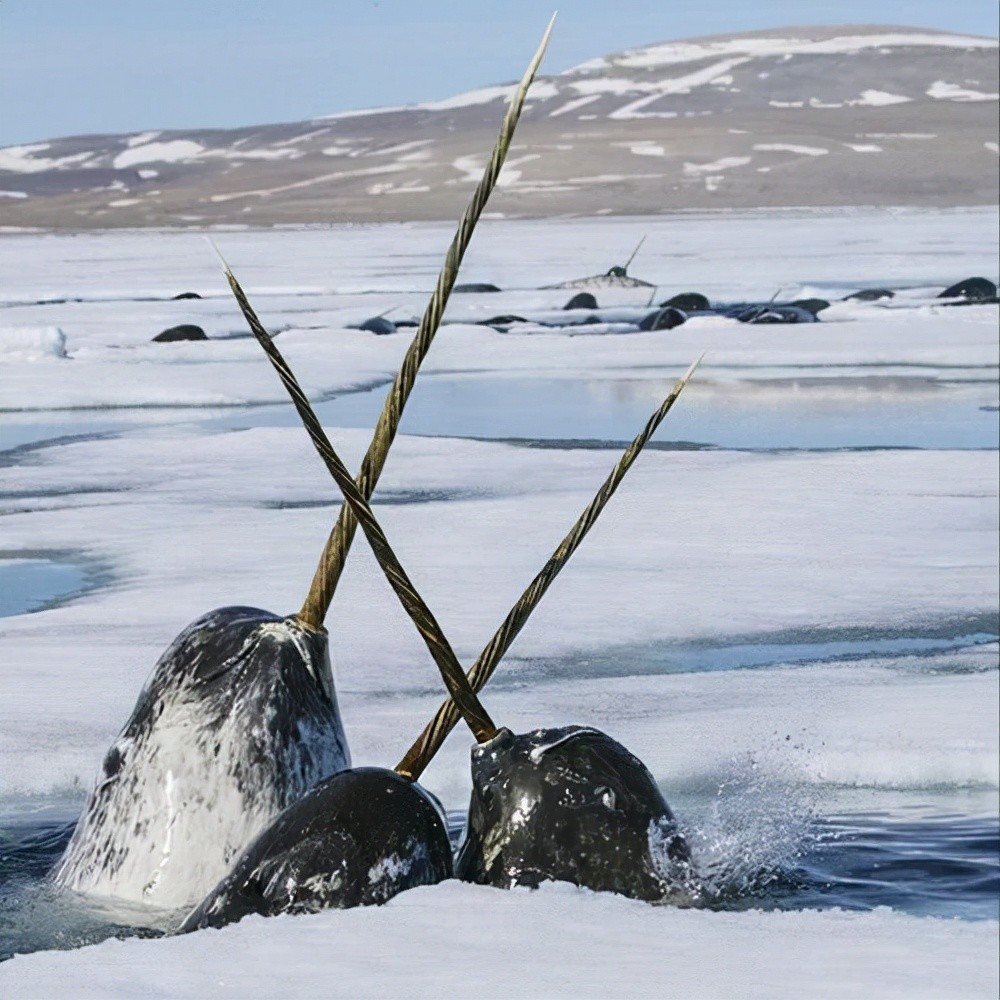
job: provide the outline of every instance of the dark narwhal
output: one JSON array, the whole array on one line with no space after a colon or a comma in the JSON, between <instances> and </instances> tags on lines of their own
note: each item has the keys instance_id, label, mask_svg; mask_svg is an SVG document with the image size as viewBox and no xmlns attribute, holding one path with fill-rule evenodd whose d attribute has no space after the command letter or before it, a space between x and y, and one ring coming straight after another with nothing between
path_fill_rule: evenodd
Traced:
<instances>
[{"instance_id":1,"label":"dark narwhal","mask_svg":"<svg viewBox=\"0 0 1000 1000\"><path fill-rule=\"evenodd\" d=\"M536 887L545 880L558 880L654 902L676 896L686 877L690 855L666 801L644 763L605 733L588 727L570 726L516 735L505 729L490 741L472 750L472 794L465 837L456 862L456 874L463 880L506 888L518 886Z\"/></svg>"},{"instance_id":2,"label":"dark narwhal","mask_svg":"<svg viewBox=\"0 0 1000 1000\"><path fill-rule=\"evenodd\" d=\"M234 857L283 809L323 778L348 766L350 761L334 691L324 622L358 524L346 504L326 545L305 602L297 614L286 617L251 608L223 608L199 618L183 632L160 659L129 720L109 752L69 846L52 874L57 883L77 890L171 907L193 906L225 875ZM544 51L543 41L506 112L492 157L461 219L432 296L387 399L357 481L366 500L373 493L421 363L435 335L466 248L501 169L529 88Z\"/></svg>"},{"instance_id":3,"label":"dark narwhal","mask_svg":"<svg viewBox=\"0 0 1000 1000\"><path fill-rule=\"evenodd\" d=\"M647 900L676 899L691 882L688 848L658 787L643 763L615 740L594 728L571 726L516 735L503 728L495 738L472 749L473 788L465 840L459 852L457 875L472 881L503 887L537 885L546 880L565 880L597 890L609 890ZM694 372L696 360L630 445L586 509L524 592L467 675L474 691L481 690L556 576L576 550ZM454 706L445 702L396 769L415 779L421 774L460 716Z\"/></svg>"},{"instance_id":4,"label":"dark narwhal","mask_svg":"<svg viewBox=\"0 0 1000 1000\"><path fill-rule=\"evenodd\" d=\"M391 771L378 768L360 768L331 775L277 817L240 855L230 872L184 920L180 932L226 925L250 914L270 915L318 912L323 909L382 904L405 888L437 883L453 876L452 851L439 803L420 786Z\"/></svg>"}]
</instances>

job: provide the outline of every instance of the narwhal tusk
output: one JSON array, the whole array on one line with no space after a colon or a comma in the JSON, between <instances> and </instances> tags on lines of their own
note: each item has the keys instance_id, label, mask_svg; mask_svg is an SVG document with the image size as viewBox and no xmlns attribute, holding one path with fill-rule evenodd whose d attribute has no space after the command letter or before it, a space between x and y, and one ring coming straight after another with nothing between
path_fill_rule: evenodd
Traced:
<instances>
[{"instance_id":1,"label":"narwhal tusk","mask_svg":"<svg viewBox=\"0 0 1000 1000\"><path fill-rule=\"evenodd\" d=\"M392 549L369 504L334 449L295 377L254 311L237 279L217 248L212 244L223 265L228 283L251 329L286 388L315 446L360 524L387 579L417 627L441 674L453 702L459 705L462 714L479 743L492 739L498 731L470 685L455 654L430 610L413 585Z\"/></svg>"},{"instance_id":2,"label":"narwhal tusk","mask_svg":"<svg viewBox=\"0 0 1000 1000\"><path fill-rule=\"evenodd\" d=\"M356 480L361 495L370 499L384 466L389 449L397 432L405 404L412 389L420 366L436 334L463 257L472 237L475 226L495 185L508 150L531 83L544 55L555 20L554 14L505 114L491 159L476 190L461 219L439 275L437 284L386 400ZM352 508L345 504L326 544L309 590L298 617L305 622L317 627L324 622L358 525Z\"/></svg>"},{"instance_id":3,"label":"narwhal tusk","mask_svg":"<svg viewBox=\"0 0 1000 1000\"><path fill-rule=\"evenodd\" d=\"M541 600L550 585L576 550L640 453L687 384L704 355L703 353L689 368L651 417L644 428L628 447L593 499L542 569L531 582L468 673L468 678L475 692L481 691L498 664ZM401 774L415 781L427 766L460 716L452 702L445 702L395 769Z\"/></svg>"},{"instance_id":4,"label":"narwhal tusk","mask_svg":"<svg viewBox=\"0 0 1000 1000\"><path fill-rule=\"evenodd\" d=\"M642 247L647 237L648 236L644 234L623 267L623 270L627 272L628 267L630 266Z\"/></svg>"}]
</instances>

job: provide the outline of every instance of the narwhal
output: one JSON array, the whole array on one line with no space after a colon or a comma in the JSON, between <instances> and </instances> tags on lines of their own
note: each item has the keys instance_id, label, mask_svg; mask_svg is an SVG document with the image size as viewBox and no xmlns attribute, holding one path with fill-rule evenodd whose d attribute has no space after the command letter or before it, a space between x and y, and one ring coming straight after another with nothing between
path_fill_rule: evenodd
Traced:
<instances>
[{"instance_id":1,"label":"narwhal","mask_svg":"<svg viewBox=\"0 0 1000 1000\"><path fill-rule=\"evenodd\" d=\"M682 898L693 878L689 850L662 792L641 760L608 735L592 727L566 726L515 734L504 728L492 741L472 747L472 792L465 835L456 864L456 874L465 880L507 888L522 885L536 887L543 881L563 881L652 901ZM519 599L467 674L474 691L480 692L541 599L579 545L699 365L700 357L685 373L630 444L589 504ZM415 780L421 775L458 719L455 705L446 701L397 766L399 772Z\"/></svg>"},{"instance_id":2,"label":"narwhal","mask_svg":"<svg viewBox=\"0 0 1000 1000\"><path fill-rule=\"evenodd\" d=\"M365 532L383 571L436 661L452 697L393 773L369 768L327 780L279 816L239 858L230 873L186 919L181 930L223 925L249 913L272 914L382 902L406 888L448 877L439 826L432 822L423 790L407 798L399 781L415 783L459 713L465 718L477 741L473 753L473 795L466 838L459 856L459 874L469 880L509 887L559 879L652 901L678 894L687 876L688 850L659 788L641 761L608 735L586 726L544 729L520 735L496 727L471 691L482 687L546 591L581 542L694 372L695 362L636 437L580 518L532 583L465 678L451 646L394 555L369 506L340 461L291 370L259 320L231 269L223 262L227 279L250 327L288 391L313 442Z\"/></svg>"},{"instance_id":3,"label":"narwhal","mask_svg":"<svg viewBox=\"0 0 1000 1000\"><path fill-rule=\"evenodd\" d=\"M229 607L212 611L187 627L160 658L130 717L109 752L69 844L52 875L58 884L80 891L170 907L193 906L225 874L236 854L283 809L322 779L349 766L350 758L335 694L324 621L358 524L346 504L328 541L303 606L296 614L283 616L255 608ZM476 224L500 172L531 83L544 54L551 28L551 22L509 105L489 164L461 219L430 300L388 396L357 480L365 499L373 493L421 362L433 339Z\"/></svg>"},{"instance_id":4,"label":"narwhal","mask_svg":"<svg viewBox=\"0 0 1000 1000\"><path fill-rule=\"evenodd\" d=\"M230 872L187 917L180 929L186 931L208 926L220 926L251 913L271 915L380 903L410 887L438 882L452 875L452 852L441 807L427 791L397 771L368 767L342 771L324 780L277 816L237 858ZM257 318L228 267L226 273L255 335L288 389L314 443L353 512L389 582L419 630L452 697L478 743L491 743L500 733L471 687L440 626L401 566L369 504L333 448L290 369Z\"/></svg>"}]
</instances>

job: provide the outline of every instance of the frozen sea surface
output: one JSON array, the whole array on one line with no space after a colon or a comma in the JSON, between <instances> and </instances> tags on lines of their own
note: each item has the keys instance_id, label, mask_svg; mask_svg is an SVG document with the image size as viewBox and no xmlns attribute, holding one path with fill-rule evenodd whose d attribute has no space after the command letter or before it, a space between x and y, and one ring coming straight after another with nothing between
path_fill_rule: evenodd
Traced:
<instances>
[{"instance_id":1,"label":"frozen sea surface","mask_svg":"<svg viewBox=\"0 0 1000 1000\"><path fill-rule=\"evenodd\" d=\"M35 951L0 965L0 991L5 996L78 995L217 995L438 995L488 981L481 995L679 995L683 996L995 996L998 874L997 306L939 307L927 295L969 274L996 278L996 210L801 213L487 224L476 237L461 280L496 282L505 292L457 297L429 357L375 500L389 536L464 661L471 661L678 374L704 349L704 366L511 652L485 699L496 718L516 729L575 722L604 728L646 761L688 833L707 882L694 910L671 910L557 886L512 894L454 883L410 892L377 909L258 921L186 937L79 945L113 935L158 934L173 915L86 904L39 888L101 761L159 653L187 622L215 606L243 603L285 612L298 606L339 504L332 486L197 237L181 233L3 237L0 259L11 280L0 304L0 329L63 331L67 356L0 351L0 574L14 566L76 567L82 579L48 578L39 597L24 577L2 576L11 611L0 626L0 952ZM376 338L344 325L393 308L419 314L450 233L444 226L220 233L223 248L304 383L348 464L356 464L409 334ZM356 763L391 766L439 702L441 681L362 543L355 548L330 617L337 686ZM765 328L703 318L668 332L614 336L497 332L467 322L517 310L558 309L568 295L536 286L606 269L609 250L649 232L632 272L661 284L656 299L690 289L728 300L844 294L864 286L908 287L891 308L837 301L814 326ZM425 777L455 816L469 796L468 737L456 732ZM152 345L153 334L184 321L203 325L211 342ZM623 290L601 305L643 306L649 297ZM169 301L189 289L203 299Z\"/></svg>"}]
</instances>

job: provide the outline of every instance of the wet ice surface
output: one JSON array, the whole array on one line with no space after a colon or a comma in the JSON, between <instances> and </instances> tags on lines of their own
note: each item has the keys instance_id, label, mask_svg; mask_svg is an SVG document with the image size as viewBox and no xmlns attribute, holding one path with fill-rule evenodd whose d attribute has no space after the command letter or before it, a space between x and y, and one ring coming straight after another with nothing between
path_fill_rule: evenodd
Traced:
<instances>
[{"instance_id":1,"label":"wet ice surface","mask_svg":"<svg viewBox=\"0 0 1000 1000\"><path fill-rule=\"evenodd\" d=\"M759 943L774 912L823 910L834 937L838 908L874 915L886 905L916 922L877 925L896 947L940 933L932 916L963 917L949 948L973 939L973 925L997 918L996 307L868 309L838 304L809 328L739 328L725 322L690 323L666 334L605 337L499 334L473 326L448 327L432 349L375 500L390 537L464 661L471 660L678 374L705 347L706 363L500 670L486 698L493 714L517 730L573 722L605 729L645 760L684 826L706 877L699 908L740 922ZM287 611L298 606L339 500L252 340L151 346L151 335L180 321L201 323L213 338L243 332L210 259L197 263L183 233L70 238L28 237L0 242L26 279L11 301L90 296L93 301L5 306L0 325L60 325L70 358L1 362L0 517L5 552L73 552L72 564L113 568L115 585L96 587L64 606L38 611L19 582L0 640L0 952L72 947L116 934L159 934L171 918L52 894L42 879L155 658L189 620L220 604L243 603ZM395 305L418 313L449 234L443 226L368 231L226 234L227 254L308 389L334 441L354 467L409 334L377 339L342 327ZM651 221L649 276L671 275L661 297L695 287L716 298L768 298L779 284L831 298L870 284L940 285L996 267L990 212L701 220ZM350 562L331 619L338 690L356 763L392 765L437 705L440 680L360 543ZM524 226L491 225L478 237L462 280L494 280L510 292L463 298L454 315L474 319L521 308L558 309L568 293L535 292L534 285L601 269L579 263L579 230L635 245L630 222L527 226L554 274L524 263ZM456 732L425 776L454 817L468 799L468 737ZM400 897L417 936L464 906L462 892L442 887ZM673 924L669 938L703 964L725 925ZM552 895L508 895L519 925L549 911ZM629 922L614 901L594 917L600 938ZM269 922L268 935L294 950L303 921ZM870 957L857 974L878 993L882 958ZM138 301L190 288L213 296L200 301ZM384 268L385 254L405 235L416 251ZM587 921L587 901L572 898L559 919ZM5 964L5 968L47 970L47 956ZM253 931L242 926L212 937L215 946ZM794 947L807 930L781 930ZM913 944L912 967L930 960Z\"/></svg>"}]
</instances>

